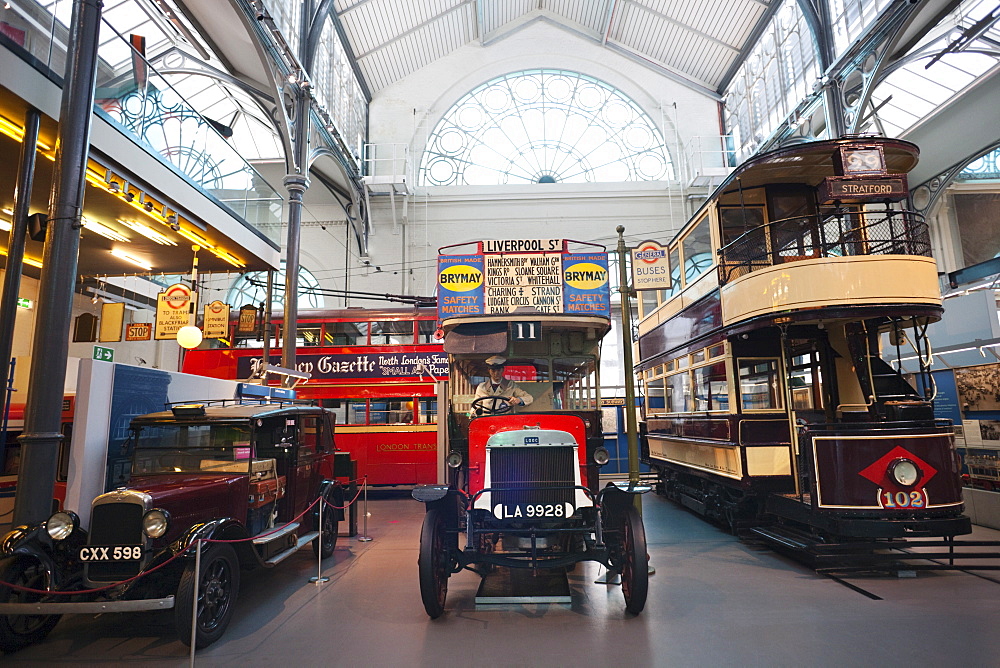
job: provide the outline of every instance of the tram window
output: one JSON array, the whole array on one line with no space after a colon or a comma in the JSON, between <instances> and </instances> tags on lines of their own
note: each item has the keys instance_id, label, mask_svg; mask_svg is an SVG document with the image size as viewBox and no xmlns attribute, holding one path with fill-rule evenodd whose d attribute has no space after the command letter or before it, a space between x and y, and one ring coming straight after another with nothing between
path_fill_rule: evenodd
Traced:
<instances>
[{"instance_id":1,"label":"tram window","mask_svg":"<svg viewBox=\"0 0 1000 668\"><path fill-rule=\"evenodd\" d=\"M325 324L325 345L367 345L368 322L334 322Z\"/></svg>"},{"instance_id":2,"label":"tram window","mask_svg":"<svg viewBox=\"0 0 1000 668\"><path fill-rule=\"evenodd\" d=\"M706 359L704 350L700 350L691 354L691 363L696 364L702 362Z\"/></svg>"},{"instance_id":3,"label":"tram window","mask_svg":"<svg viewBox=\"0 0 1000 668\"><path fill-rule=\"evenodd\" d=\"M437 399L420 398L418 402L419 409L418 418L418 424L435 424L437 421Z\"/></svg>"},{"instance_id":4,"label":"tram window","mask_svg":"<svg viewBox=\"0 0 1000 668\"><path fill-rule=\"evenodd\" d=\"M437 329L437 325L435 321L431 320L422 320L417 321L418 333L418 343L424 344L435 343L436 341L434 335Z\"/></svg>"},{"instance_id":5,"label":"tram window","mask_svg":"<svg viewBox=\"0 0 1000 668\"><path fill-rule=\"evenodd\" d=\"M748 231L764 224L764 209L753 207L730 208L720 208L719 213L721 224L721 240L722 246L727 246Z\"/></svg>"},{"instance_id":6,"label":"tram window","mask_svg":"<svg viewBox=\"0 0 1000 668\"><path fill-rule=\"evenodd\" d=\"M658 305L657 294L663 291L646 290L641 291L640 308L640 318L647 316L655 311Z\"/></svg>"},{"instance_id":7,"label":"tram window","mask_svg":"<svg viewBox=\"0 0 1000 668\"><path fill-rule=\"evenodd\" d=\"M708 348L708 357L711 359L721 356L725 354L725 344L717 344L719 345L712 346Z\"/></svg>"},{"instance_id":8,"label":"tram window","mask_svg":"<svg viewBox=\"0 0 1000 668\"><path fill-rule=\"evenodd\" d=\"M657 378L652 380L648 381L646 388L646 405L648 413L662 413L665 409L665 387L663 378Z\"/></svg>"},{"instance_id":9,"label":"tram window","mask_svg":"<svg viewBox=\"0 0 1000 668\"><path fill-rule=\"evenodd\" d=\"M684 238L682 243L683 249L685 286L690 284L713 266L713 251L708 217L704 217Z\"/></svg>"},{"instance_id":10,"label":"tram window","mask_svg":"<svg viewBox=\"0 0 1000 668\"><path fill-rule=\"evenodd\" d=\"M724 361L696 368L693 372L694 378L694 410L698 412L727 410L729 405L728 396L728 383Z\"/></svg>"},{"instance_id":11,"label":"tram window","mask_svg":"<svg viewBox=\"0 0 1000 668\"><path fill-rule=\"evenodd\" d=\"M414 341L413 328L413 321L377 321L371 323L371 345L393 345L412 344Z\"/></svg>"},{"instance_id":12,"label":"tram window","mask_svg":"<svg viewBox=\"0 0 1000 668\"><path fill-rule=\"evenodd\" d=\"M666 377L665 384L665 406L666 412L672 413L679 412L688 412L688 406L687 398L690 394L690 382L689 373L683 372Z\"/></svg>"},{"instance_id":13,"label":"tram window","mask_svg":"<svg viewBox=\"0 0 1000 668\"><path fill-rule=\"evenodd\" d=\"M673 296L677 294L681 291L681 273L679 261L679 251L676 246L669 250L668 254L671 282L670 290L668 292L668 296Z\"/></svg>"},{"instance_id":14,"label":"tram window","mask_svg":"<svg viewBox=\"0 0 1000 668\"><path fill-rule=\"evenodd\" d=\"M822 394L819 390L821 386L821 371L819 365L817 353L812 352L807 354L793 357L792 363L789 374L789 384L792 397L793 406L795 410L822 410Z\"/></svg>"},{"instance_id":15,"label":"tram window","mask_svg":"<svg viewBox=\"0 0 1000 668\"><path fill-rule=\"evenodd\" d=\"M771 410L783 408L779 388L778 359L740 359L738 364L741 400L743 410Z\"/></svg>"}]
</instances>

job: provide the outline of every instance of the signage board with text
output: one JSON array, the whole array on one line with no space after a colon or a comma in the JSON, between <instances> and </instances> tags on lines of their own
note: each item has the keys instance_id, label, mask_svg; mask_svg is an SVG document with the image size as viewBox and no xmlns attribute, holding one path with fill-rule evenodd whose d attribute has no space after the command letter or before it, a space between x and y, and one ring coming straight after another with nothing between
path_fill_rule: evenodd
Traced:
<instances>
[{"instance_id":1,"label":"signage board with text","mask_svg":"<svg viewBox=\"0 0 1000 668\"><path fill-rule=\"evenodd\" d=\"M542 313L610 316L610 298L607 254L603 252L566 253L567 242L560 239L514 240L484 240L478 244L479 253L464 255L440 255L438 262L438 314L440 319L466 315L492 315L514 313Z\"/></svg>"}]
</instances>

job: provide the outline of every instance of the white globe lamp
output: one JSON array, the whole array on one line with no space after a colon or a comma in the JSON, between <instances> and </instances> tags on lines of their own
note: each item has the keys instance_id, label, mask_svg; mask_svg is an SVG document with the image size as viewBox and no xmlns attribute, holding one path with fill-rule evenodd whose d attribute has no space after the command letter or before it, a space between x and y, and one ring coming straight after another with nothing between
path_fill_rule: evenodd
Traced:
<instances>
[{"instance_id":1,"label":"white globe lamp","mask_svg":"<svg viewBox=\"0 0 1000 668\"><path fill-rule=\"evenodd\" d=\"M202 342L203 338L202 332L197 326L189 325L181 328L177 333L177 341L180 346L186 349L192 349L197 347Z\"/></svg>"}]
</instances>

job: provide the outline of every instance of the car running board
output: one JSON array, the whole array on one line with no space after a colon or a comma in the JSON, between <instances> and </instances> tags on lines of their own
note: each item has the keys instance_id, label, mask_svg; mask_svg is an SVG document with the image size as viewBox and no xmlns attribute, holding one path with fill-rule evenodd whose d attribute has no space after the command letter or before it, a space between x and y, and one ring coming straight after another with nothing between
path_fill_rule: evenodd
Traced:
<instances>
[{"instance_id":1,"label":"car running board","mask_svg":"<svg viewBox=\"0 0 1000 668\"><path fill-rule=\"evenodd\" d=\"M312 531L300 537L299 538L295 546L276 555L263 563L270 566L276 565L296 552L302 547L319 536L319 531Z\"/></svg>"},{"instance_id":2,"label":"car running board","mask_svg":"<svg viewBox=\"0 0 1000 668\"><path fill-rule=\"evenodd\" d=\"M294 522L287 525L278 531L261 536L253 539L254 545L259 545L266 544L279 539L288 534L297 531L300 525L298 522Z\"/></svg>"}]
</instances>

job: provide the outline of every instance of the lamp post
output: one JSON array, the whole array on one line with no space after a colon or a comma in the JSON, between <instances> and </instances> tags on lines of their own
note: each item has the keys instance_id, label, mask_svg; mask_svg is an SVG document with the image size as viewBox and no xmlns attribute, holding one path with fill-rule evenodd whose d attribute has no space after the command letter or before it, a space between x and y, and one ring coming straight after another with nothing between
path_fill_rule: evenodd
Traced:
<instances>
[{"instance_id":1,"label":"lamp post","mask_svg":"<svg viewBox=\"0 0 1000 668\"><path fill-rule=\"evenodd\" d=\"M632 288L629 287L626 266L627 251L623 234L626 227L619 225L616 229L618 236L617 252L619 267L619 289L621 310L623 357L625 384L625 402L626 434L628 446L629 481L633 485L639 483L639 470L637 425L635 411L635 398L631 326L631 300ZM637 507L641 508L641 496L636 494Z\"/></svg>"},{"instance_id":2,"label":"lamp post","mask_svg":"<svg viewBox=\"0 0 1000 668\"><path fill-rule=\"evenodd\" d=\"M201 329L196 326L196 317L198 305L197 297L198 293L198 256L197 254L200 249L199 245L193 245L192 248L194 255L192 267L192 285L190 306L189 323L178 331L176 335L177 341L180 346L185 349L192 349L200 345L203 339L203 333Z\"/></svg>"}]
</instances>

